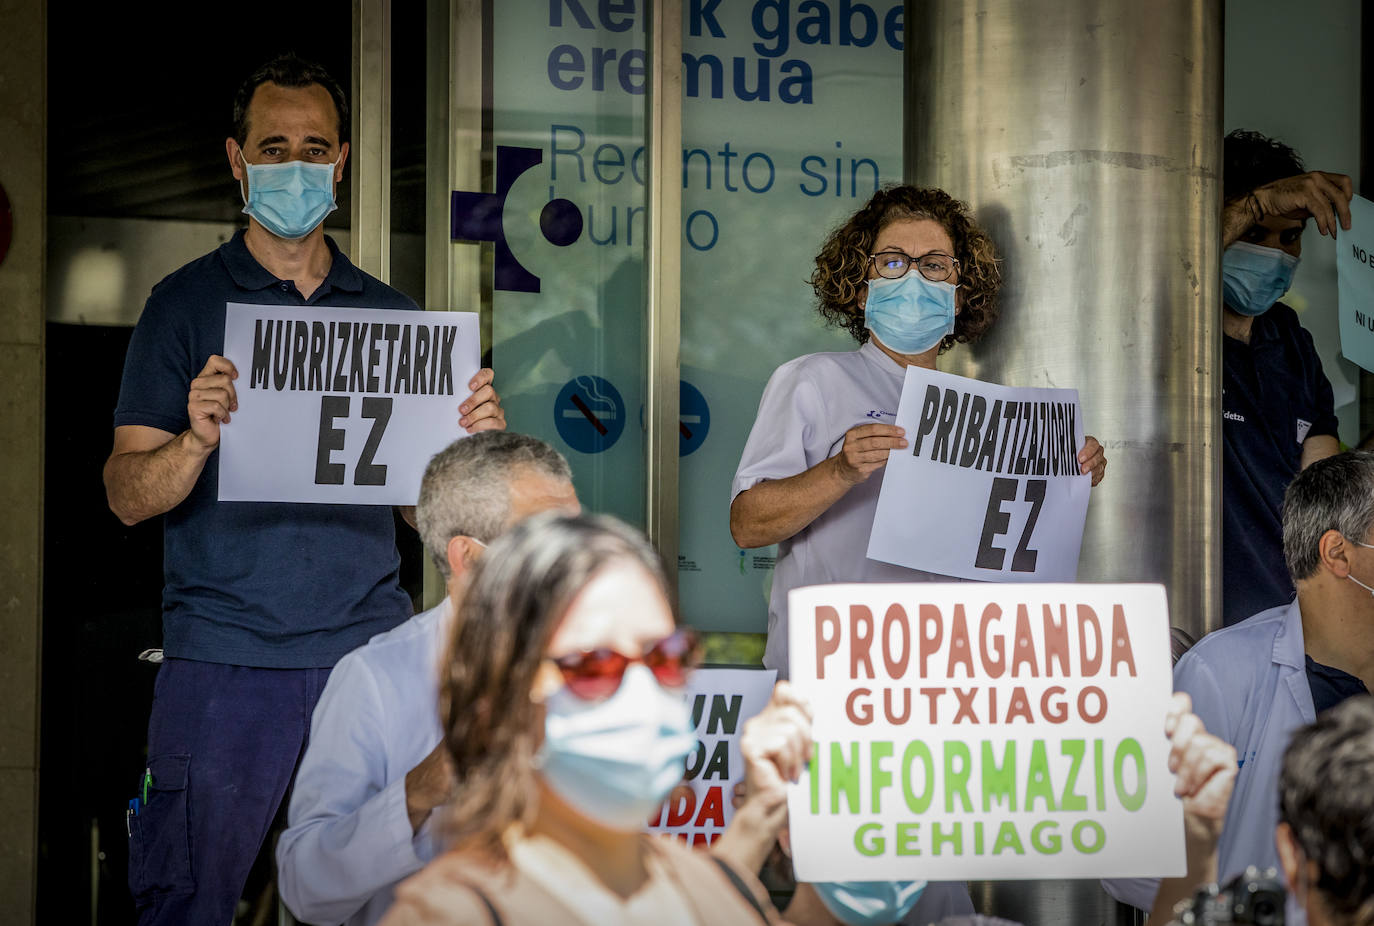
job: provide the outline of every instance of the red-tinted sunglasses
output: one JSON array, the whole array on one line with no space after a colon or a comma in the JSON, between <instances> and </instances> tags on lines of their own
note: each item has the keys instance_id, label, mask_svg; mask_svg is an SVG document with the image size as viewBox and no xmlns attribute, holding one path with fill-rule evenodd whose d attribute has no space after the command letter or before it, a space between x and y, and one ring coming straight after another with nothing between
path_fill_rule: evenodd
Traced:
<instances>
[{"instance_id":1,"label":"red-tinted sunglasses","mask_svg":"<svg viewBox=\"0 0 1374 926\"><path fill-rule=\"evenodd\" d=\"M587 650L551 659L560 671L566 685L575 696L585 700L599 700L610 696L617 690L629 665L638 662L649 668L661 686L678 688L685 684L689 670L695 665L698 649L697 635L689 629L681 628L646 648L640 657L630 657L610 648Z\"/></svg>"}]
</instances>

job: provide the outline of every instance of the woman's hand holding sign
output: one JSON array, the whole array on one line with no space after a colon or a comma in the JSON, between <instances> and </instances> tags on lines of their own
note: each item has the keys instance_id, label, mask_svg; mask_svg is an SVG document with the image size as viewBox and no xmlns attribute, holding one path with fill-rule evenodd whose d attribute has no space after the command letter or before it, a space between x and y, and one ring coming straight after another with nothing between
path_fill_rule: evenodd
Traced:
<instances>
[{"instance_id":1,"label":"woman's hand holding sign","mask_svg":"<svg viewBox=\"0 0 1374 926\"><path fill-rule=\"evenodd\" d=\"M1080 465L1080 473L1085 474L1091 473L1093 486L1099 485L1104 476L1107 462L1103 448L1095 437L1086 436L1084 447L1078 453L1077 458Z\"/></svg>"},{"instance_id":2,"label":"woman's hand holding sign","mask_svg":"<svg viewBox=\"0 0 1374 926\"><path fill-rule=\"evenodd\" d=\"M851 486L861 483L886 464L891 450L905 448L909 444L904 438L905 430L899 426L874 423L855 426L846 431L841 451L832 458L835 471L841 480Z\"/></svg>"},{"instance_id":3,"label":"woman's hand holding sign","mask_svg":"<svg viewBox=\"0 0 1374 926\"><path fill-rule=\"evenodd\" d=\"M740 751L745 763L745 781L736 787L735 800L736 812L729 826L711 846L712 853L747 871L757 871L767 858L781 829L786 825L788 784L799 779L810 758L812 710L787 681L776 683L769 705L745 723L740 741Z\"/></svg>"},{"instance_id":4,"label":"woman's hand holding sign","mask_svg":"<svg viewBox=\"0 0 1374 926\"><path fill-rule=\"evenodd\" d=\"M1170 741L1169 768L1175 775L1174 794L1183 799L1187 864L1187 872L1183 877L1162 879L1147 925L1169 923L1173 918L1173 908L1180 901L1190 897L1199 886L1217 880L1217 847L1238 769L1236 750L1229 744L1207 732L1202 722L1191 710L1191 700L1185 692L1173 694L1165 721L1165 732Z\"/></svg>"}]
</instances>

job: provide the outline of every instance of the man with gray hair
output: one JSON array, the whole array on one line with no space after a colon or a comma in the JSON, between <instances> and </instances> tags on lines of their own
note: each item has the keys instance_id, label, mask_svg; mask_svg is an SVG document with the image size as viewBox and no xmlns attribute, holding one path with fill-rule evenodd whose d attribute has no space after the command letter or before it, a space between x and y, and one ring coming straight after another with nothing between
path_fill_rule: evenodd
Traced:
<instances>
[{"instance_id":1,"label":"man with gray hair","mask_svg":"<svg viewBox=\"0 0 1374 926\"><path fill-rule=\"evenodd\" d=\"M1235 747L1239 769L1218 848L1219 881L1229 879L1251 865L1278 868L1274 834L1279 821L1278 788L1284 753L1295 730L1314 721L1317 714L1355 695L1366 694L1374 679L1374 453L1351 451L1316 461L1300 472L1287 489L1283 505L1283 544L1287 567L1297 589L1296 600L1207 635L1178 661L1174 674L1175 690L1187 692L1207 730ZM1113 896L1148 910L1154 881L1111 882Z\"/></svg>"},{"instance_id":2,"label":"man with gray hair","mask_svg":"<svg viewBox=\"0 0 1374 926\"><path fill-rule=\"evenodd\" d=\"M356 925L377 923L391 904L394 885L427 864L436 850L432 811L446 802L453 785L437 711L440 660L449 640L468 571L488 543L524 517L543 510L580 511L567 462L558 452L535 437L493 430L456 441L431 460L422 479L416 523L425 547L447 581L446 600L345 656L333 670L313 714L311 739L301 762L289 808L288 827L277 845L279 889L287 906L301 922Z\"/></svg>"}]
</instances>

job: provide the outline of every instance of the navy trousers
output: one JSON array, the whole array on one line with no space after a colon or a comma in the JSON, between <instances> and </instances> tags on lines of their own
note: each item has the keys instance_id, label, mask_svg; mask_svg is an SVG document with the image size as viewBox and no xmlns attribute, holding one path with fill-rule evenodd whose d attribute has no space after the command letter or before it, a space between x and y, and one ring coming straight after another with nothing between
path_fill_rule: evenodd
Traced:
<instances>
[{"instance_id":1,"label":"navy trousers","mask_svg":"<svg viewBox=\"0 0 1374 926\"><path fill-rule=\"evenodd\" d=\"M308 738L311 715L328 676L329 669L264 669L168 658L158 670L148 731L148 763L137 784L138 811L130 815L129 885L137 906L140 926L170 926L174 924L230 925L250 869L285 795Z\"/></svg>"}]
</instances>

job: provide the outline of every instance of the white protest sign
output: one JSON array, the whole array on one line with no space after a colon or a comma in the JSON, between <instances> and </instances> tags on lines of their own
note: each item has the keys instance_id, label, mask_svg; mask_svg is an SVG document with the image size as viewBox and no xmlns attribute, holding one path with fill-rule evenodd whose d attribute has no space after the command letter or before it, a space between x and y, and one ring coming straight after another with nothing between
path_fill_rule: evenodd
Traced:
<instances>
[{"instance_id":1,"label":"white protest sign","mask_svg":"<svg viewBox=\"0 0 1374 926\"><path fill-rule=\"evenodd\" d=\"M469 394L468 383L480 367L480 337L476 313L246 305L229 303L226 312L224 356L236 365L238 407L220 433L219 500L397 505L415 505L422 473L432 455L462 435L457 407Z\"/></svg>"},{"instance_id":2,"label":"white protest sign","mask_svg":"<svg viewBox=\"0 0 1374 926\"><path fill-rule=\"evenodd\" d=\"M867 553L869 558L942 575L993 581L1071 581L1075 579L1092 477L1080 474L1076 455L1084 442L1076 390L1004 387L909 365L895 422L905 429L908 448L889 454Z\"/></svg>"},{"instance_id":3,"label":"white protest sign","mask_svg":"<svg viewBox=\"0 0 1374 926\"><path fill-rule=\"evenodd\" d=\"M733 791L736 784L744 779L744 765L740 749L740 738L745 722L760 712L769 701L776 679L776 671L748 669L696 669L690 677L687 694L699 743L686 762L686 784L676 788L649 826L649 831L674 835L693 845L709 845L729 824L733 816Z\"/></svg>"},{"instance_id":4,"label":"white protest sign","mask_svg":"<svg viewBox=\"0 0 1374 926\"><path fill-rule=\"evenodd\" d=\"M1342 355L1366 370L1374 371L1374 202L1359 196L1353 196L1350 205L1352 228L1340 233L1336 245L1337 259L1339 323Z\"/></svg>"},{"instance_id":5,"label":"white protest sign","mask_svg":"<svg viewBox=\"0 0 1374 926\"><path fill-rule=\"evenodd\" d=\"M789 794L789 821L796 878L808 881L1011 879L1178 876L1185 871L1182 804L1173 794L1164 724L1172 688L1169 629L1164 589L1157 585L1018 585L1002 583L842 584L795 589L789 594L791 683L814 709L812 763Z\"/></svg>"}]
</instances>

